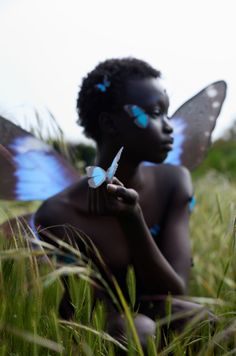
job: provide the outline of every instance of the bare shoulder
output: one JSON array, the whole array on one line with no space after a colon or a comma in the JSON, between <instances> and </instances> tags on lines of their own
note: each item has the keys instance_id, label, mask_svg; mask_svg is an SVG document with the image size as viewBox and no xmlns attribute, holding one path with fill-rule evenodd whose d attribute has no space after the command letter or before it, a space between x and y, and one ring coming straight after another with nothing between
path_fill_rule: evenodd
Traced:
<instances>
[{"instance_id":1,"label":"bare shoulder","mask_svg":"<svg viewBox=\"0 0 236 356\"><path fill-rule=\"evenodd\" d=\"M180 166L176 166L168 164L159 164L161 165L145 167L150 170L150 173L155 181L161 189L169 191L173 193L174 192L179 195L183 197L190 198L193 193L192 182L190 173L186 167Z\"/></svg>"},{"instance_id":2,"label":"bare shoulder","mask_svg":"<svg viewBox=\"0 0 236 356\"><path fill-rule=\"evenodd\" d=\"M167 178L172 180L174 185L178 188L182 188L187 190L192 189L192 183L191 176L189 171L186 167L182 166L176 166L169 164L164 164L160 165L160 168L163 172Z\"/></svg>"},{"instance_id":3,"label":"bare shoulder","mask_svg":"<svg viewBox=\"0 0 236 356\"><path fill-rule=\"evenodd\" d=\"M43 226L50 226L58 223L62 223L64 218L66 221L68 217L72 215L75 207L81 205L81 210L83 209L82 202L85 202L86 188L87 184L85 184L85 179L82 177L80 180L68 188L54 196L50 197L50 198L44 201L35 214L35 221L39 224Z\"/></svg>"}]
</instances>

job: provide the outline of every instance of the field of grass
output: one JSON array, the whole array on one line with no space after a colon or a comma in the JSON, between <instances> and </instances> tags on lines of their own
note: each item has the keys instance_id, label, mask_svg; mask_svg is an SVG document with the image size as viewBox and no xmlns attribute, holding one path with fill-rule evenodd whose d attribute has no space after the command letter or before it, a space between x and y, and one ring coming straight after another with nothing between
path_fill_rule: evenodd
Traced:
<instances>
[{"instance_id":1,"label":"field of grass","mask_svg":"<svg viewBox=\"0 0 236 356\"><path fill-rule=\"evenodd\" d=\"M125 301L116 285L119 302L123 307L127 319L128 339L124 347L104 332L105 316L104 306L98 303L92 311L92 293L88 280L94 272L84 264L77 266L58 266L55 259L55 251L47 246L52 256L50 263L46 264L36 256L37 251L32 251L20 240L13 237L10 243L1 238L0 259L0 355L81 355L117 355L118 350L125 347L128 351L128 355L142 355L142 351L134 329L132 320L135 283L132 271L129 272L130 301ZM192 324L180 335L171 335L169 345L160 353L167 356L171 351L175 355L207 355L236 355L236 276L235 242L236 226L236 184L214 173L209 173L194 180L195 192L197 203L191 219L191 234L192 252L194 264L192 271L189 291L190 299L205 305L220 318L214 331L210 334L208 322ZM72 299L75 306L76 312L73 322L66 322L60 319L58 312L58 306L63 289L59 278L61 274L68 274ZM1 210L1 222L10 211L12 215L32 211L38 204L28 205L2 202L0 206ZM158 342L158 327L157 335L149 340L149 355L158 355L155 346ZM79 280L75 277L78 270L83 278ZM168 323L168 319L162 323Z\"/></svg>"}]
</instances>

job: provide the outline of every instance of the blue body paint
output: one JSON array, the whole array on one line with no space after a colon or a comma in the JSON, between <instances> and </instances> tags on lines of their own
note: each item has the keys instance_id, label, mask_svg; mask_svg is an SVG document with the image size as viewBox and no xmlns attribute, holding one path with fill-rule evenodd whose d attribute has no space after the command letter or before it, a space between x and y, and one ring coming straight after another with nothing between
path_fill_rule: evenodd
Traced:
<instances>
[{"instance_id":1,"label":"blue body paint","mask_svg":"<svg viewBox=\"0 0 236 356\"><path fill-rule=\"evenodd\" d=\"M196 205L196 200L194 196L193 195L190 199L189 204L189 209L190 213L193 211Z\"/></svg>"},{"instance_id":2,"label":"blue body paint","mask_svg":"<svg viewBox=\"0 0 236 356\"><path fill-rule=\"evenodd\" d=\"M150 232L154 239L159 235L160 231L160 225L156 224L154 225L150 228L149 229Z\"/></svg>"}]
</instances>

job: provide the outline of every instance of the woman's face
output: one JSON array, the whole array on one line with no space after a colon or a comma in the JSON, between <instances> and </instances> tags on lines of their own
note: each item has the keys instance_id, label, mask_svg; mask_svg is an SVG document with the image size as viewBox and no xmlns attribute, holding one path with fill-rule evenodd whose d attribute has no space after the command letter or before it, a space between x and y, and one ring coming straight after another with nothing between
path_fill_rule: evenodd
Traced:
<instances>
[{"instance_id":1,"label":"woman's face","mask_svg":"<svg viewBox=\"0 0 236 356\"><path fill-rule=\"evenodd\" d=\"M167 115L169 104L169 99L166 91L161 84L161 79L147 78L146 79L132 80L127 81L123 95L119 104L120 110L114 115L121 141L124 146L127 154L140 161L146 160L156 163L160 163L166 158L168 153L172 148L173 139L172 134L173 130L169 122Z\"/></svg>"}]
</instances>

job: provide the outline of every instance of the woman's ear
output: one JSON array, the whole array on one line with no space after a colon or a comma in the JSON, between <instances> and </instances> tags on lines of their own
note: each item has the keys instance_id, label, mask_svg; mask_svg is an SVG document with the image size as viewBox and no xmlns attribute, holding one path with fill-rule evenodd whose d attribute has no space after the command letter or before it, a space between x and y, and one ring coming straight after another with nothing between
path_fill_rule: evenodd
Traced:
<instances>
[{"instance_id":1,"label":"woman's ear","mask_svg":"<svg viewBox=\"0 0 236 356\"><path fill-rule=\"evenodd\" d=\"M102 133L105 134L112 136L117 135L118 131L113 118L109 113L103 112L99 114L99 126Z\"/></svg>"}]
</instances>

